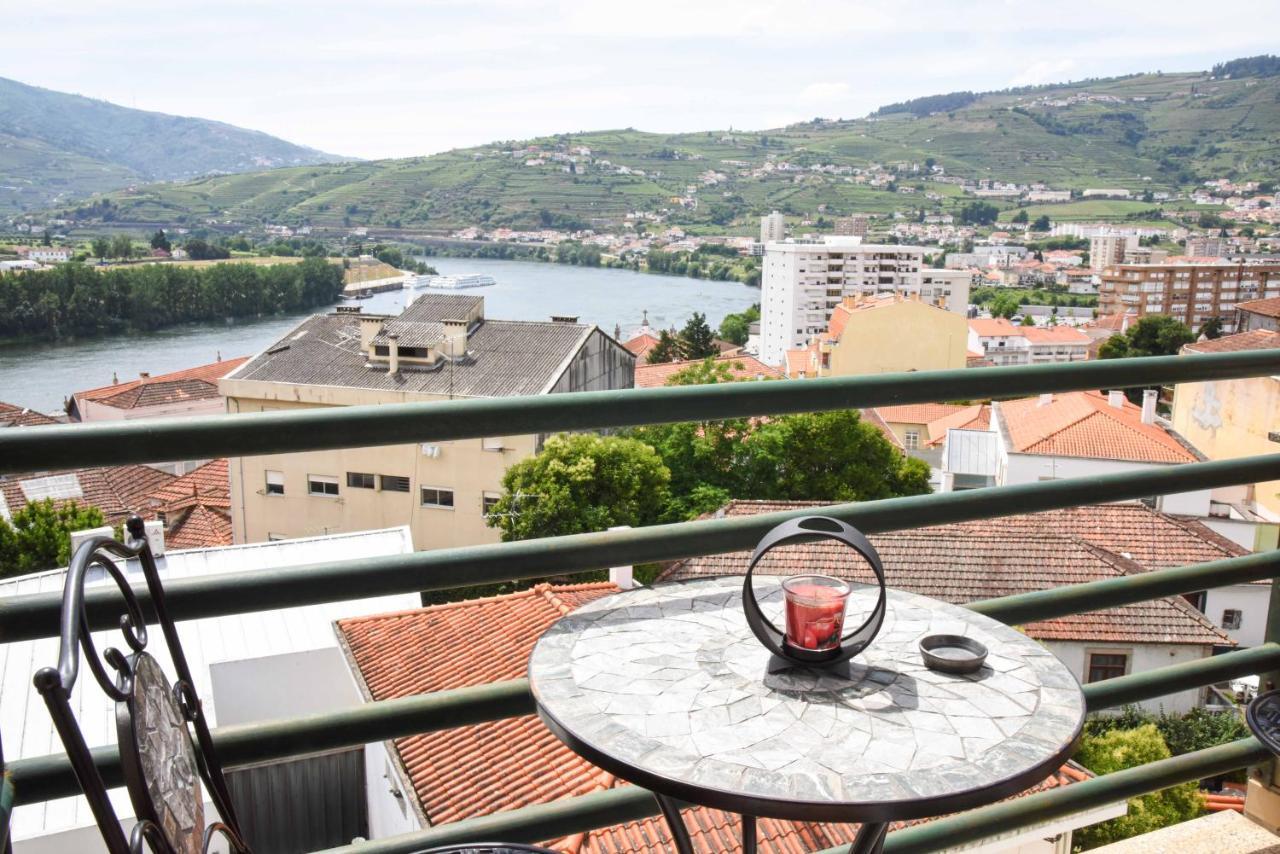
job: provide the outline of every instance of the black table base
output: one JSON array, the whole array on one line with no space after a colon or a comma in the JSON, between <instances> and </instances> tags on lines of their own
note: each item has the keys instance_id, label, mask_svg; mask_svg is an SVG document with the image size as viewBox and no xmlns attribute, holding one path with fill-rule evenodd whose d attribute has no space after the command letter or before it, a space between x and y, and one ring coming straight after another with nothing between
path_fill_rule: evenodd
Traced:
<instances>
[{"instance_id":1,"label":"black table base","mask_svg":"<svg viewBox=\"0 0 1280 854\"><path fill-rule=\"evenodd\" d=\"M655 797L672 835L677 854L695 854L687 828L680 813L678 803L669 797L655 793ZM860 827L855 839L850 845L849 854L881 854L883 848L888 827L888 823L864 823ZM755 815L740 814L741 826L742 854L757 854L757 819Z\"/></svg>"}]
</instances>

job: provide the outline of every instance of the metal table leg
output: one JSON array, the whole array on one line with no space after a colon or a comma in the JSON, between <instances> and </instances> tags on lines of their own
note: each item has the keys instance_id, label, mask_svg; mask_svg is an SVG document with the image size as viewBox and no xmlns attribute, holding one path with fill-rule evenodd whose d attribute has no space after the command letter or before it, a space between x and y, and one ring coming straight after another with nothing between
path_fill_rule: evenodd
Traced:
<instances>
[{"instance_id":1,"label":"metal table leg","mask_svg":"<svg viewBox=\"0 0 1280 854\"><path fill-rule=\"evenodd\" d=\"M881 854L883 847L888 826L888 823L864 823L860 828L849 850L849 854Z\"/></svg>"},{"instance_id":2,"label":"metal table leg","mask_svg":"<svg viewBox=\"0 0 1280 854\"><path fill-rule=\"evenodd\" d=\"M743 814L741 816L742 826L741 837L743 854L756 854L757 850L757 820L755 816Z\"/></svg>"},{"instance_id":3,"label":"metal table leg","mask_svg":"<svg viewBox=\"0 0 1280 854\"><path fill-rule=\"evenodd\" d=\"M656 799L671 832L678 854L694 854L689 834L681 816L676 802L662 794L653 793Z\"/></svg>"}]
</instances>

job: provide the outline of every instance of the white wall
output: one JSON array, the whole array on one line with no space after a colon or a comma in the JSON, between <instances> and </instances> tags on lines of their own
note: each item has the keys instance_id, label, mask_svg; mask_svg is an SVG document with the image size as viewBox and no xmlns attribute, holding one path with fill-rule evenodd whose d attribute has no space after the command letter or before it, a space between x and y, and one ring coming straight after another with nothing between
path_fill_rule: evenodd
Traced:
<instances>
[{"instance_id":1,"label":"white wall","mask_svg":"<svg viewBox=\"0 0 1280 854\"><path fill-rule=\"evenodd\" d=\"M365 761L369 839L377 839L423 829L414 805L416 794L399 773L385 743L365 745Z\"/></svg>"},{"instance_id":2,"label":"white wall","mask_svg":"<svg viewBox=\"0 0 1280 854\"><path fill-rule=\"evenodd\" d=\"M219 727L275 718L292 717L341 710L361 705L363 700L350 678L344 657L337 646L300 652L212 664L210 668L214 708Z\"/></svg>"},{"instance_id":3,"label":"white wall","mask_svg":"<svg viewBox=\"0 0 1280 854\"><path fill-rule=\"evenodd\" d=\"M1210 656L1211 650L1207 647L1188 644L1142 644L1086 643L1071 641L1045 641L1044 645L1084 684L1087 652L1129 653L1129 674L1139 673L1174 664L1193 661ZM1164 711L1182 714L1200 705L1201 689L1196 688L1142 702L1138 705L1152 712Z\"/></svg>"},{"instance_id":4,"label":"white wall","mask_svg":"<svg viewBox=\"0 0 1280 854\"><path fill-rule=\"evenodd\" d=\"M124 409L84 399L77 402L82 423L168 417L182 417L198 415L213 415L225 413L225 403L221 396L211 398L180 402L171 404Z\"/></svg>"},{"instance_id":5,"label":"white wall","mask_svg":"<svg viewBox=\"0 0 1280 854\"><path fill-rule=\"evenodd\" d=\"M1270 584L1239 584L1207 591L1205 599L1206 617L1241 645L1250 647L1259 645L1264 642L1265 626L1271 590ZM1227 629L1221 625L1224 609L1234 609L1243 612L1240 629Z\"/></svg>"},{"instance_id":6,"label":"white wall","mask_svg":"<svg viewBox=\"0 0 1280 854\"><path fill-rule=\"evenodd\" d=\"M1012 485L1037 482L1042 479L1061 479L1081 477L1093 477L1124 472L1150 471L1164 467L1164 464L1143 463L1075 457L1058 457L1043 455L1009 453L1007 465L1000 485ZM1200 516L1208 516L1212 490L1205 489L1189 492L1160 496L1158 507L1162 512Z\"/></svg>"}]
</instances>

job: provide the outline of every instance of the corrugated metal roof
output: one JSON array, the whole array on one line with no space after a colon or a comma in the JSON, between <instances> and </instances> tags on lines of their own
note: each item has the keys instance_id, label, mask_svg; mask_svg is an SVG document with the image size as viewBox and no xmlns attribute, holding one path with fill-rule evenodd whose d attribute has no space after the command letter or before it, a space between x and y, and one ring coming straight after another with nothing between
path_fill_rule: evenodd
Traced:
<instances>
[{"instance_id":1,"label":"corrugated metal roof","mask_svg":"<svg viewBox=\"0 0 1280 854\"><path fill-rule=\"evenodd\" d=\"M972 430L951 428L946 432L946 452L944 460L944 470L954 474L993 476L998 473L999 451L1000 444L998 434L988 430Z\"/></svg>"},{"instance_id":2,"label":"corrugated metal roof","mask_svg":"<svg viewBox=\"0 0 1280 854\"><path fill-rule=\"evenodd\" d=\"M178 631L210 725L216 725L217 713L211 686L210 667L214 664L304 651L338 647L333 624L338 619L417 607L420 599L412 593L179 622ZM158 560L162 581L285 567L337 560L409 553L414 549L407 525L396 528L200 550L171 552ZM31 683L36 670L57 663L58 639L43 639L0 645L0 721L8 760L62 753L62 748L43 702ZM94 824L85 799L78 796L19 807L13 815L13 839L22 840ZM71 702L90 747L115 743L114 708L83 662ZM0 597L63 591L65 569L0 580ZM173 679L175 673L159 632L154 631L148 648ZM94 645L100 652L109 646L124 647L120 631L93 632ZM134 814L123 789L113 791L113 804L121 818ZM132 561L124 569L132 582L142 583L141 568ZM105 584L100 576L86 586Z\"/></svg>"}]
</instances>

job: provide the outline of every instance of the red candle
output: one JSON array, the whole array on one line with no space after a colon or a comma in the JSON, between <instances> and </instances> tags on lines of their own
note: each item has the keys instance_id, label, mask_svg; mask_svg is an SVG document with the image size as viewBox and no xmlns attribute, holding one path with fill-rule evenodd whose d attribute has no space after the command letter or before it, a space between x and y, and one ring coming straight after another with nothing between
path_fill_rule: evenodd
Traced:
<instances>
[{"instance_id":1,"label":"red candle","mask_svg":"<svg viewBox=\"0 0 1280 854\"><path fill-rule=\"evenodd\" d=\"M824 651L838 648L841 640L846 603L850 590L849 585L842 580L826 576L807 575L791 577L783 582L787 641L793 646L809 650Z\"/></svg>"}]
</instances>

